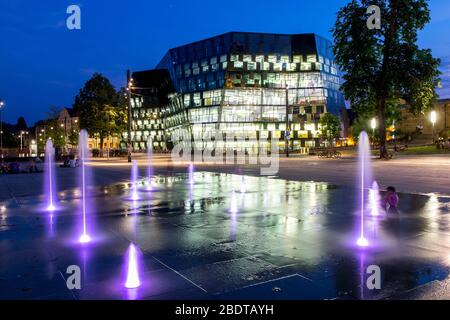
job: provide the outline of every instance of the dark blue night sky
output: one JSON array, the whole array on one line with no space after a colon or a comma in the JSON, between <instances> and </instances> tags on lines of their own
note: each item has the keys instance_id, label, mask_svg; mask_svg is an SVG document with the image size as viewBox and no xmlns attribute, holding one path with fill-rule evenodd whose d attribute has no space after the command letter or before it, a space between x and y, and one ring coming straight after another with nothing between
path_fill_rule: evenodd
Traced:
<instances>
[{"instance_id":1,"label":"dark blue night sky","mask_svg":"<svg viewBox=\"0 0 450 320\"><path fill-rule=\"evenodd\" d=\"M234 0L221 1L179 0L158 1L148 0L123 1L85 0L80 2L61 0L31 1L16 0L0 0L0 99L5 100L4 121L15 122L19 116L25 116L29 125L44 117L50 106L71 106L79 89L94 72L102 72L118 87L125 83L125 69L140 70L153 68L169 48L230 31L247 31L281 33L294 33L313 32L331 39L330 30L333 25L336 11L349 0L280 0L276 1ZM443 88L440 97L450 97L450 0L431 0L432 22L420 35L420 46L432 48L435 56L443 59ZM82 29L71 31L66 28L66 8L72 4L80 4L82 12Z\"/></svg>"}]
</instances>

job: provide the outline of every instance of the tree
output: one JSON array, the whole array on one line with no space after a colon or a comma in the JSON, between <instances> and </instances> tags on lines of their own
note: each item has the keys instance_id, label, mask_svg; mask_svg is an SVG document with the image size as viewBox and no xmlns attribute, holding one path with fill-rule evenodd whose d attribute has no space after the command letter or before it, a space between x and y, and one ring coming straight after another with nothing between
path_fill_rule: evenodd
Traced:
<instances>
[{"instance_id":1,"label":"tree","mask_svg":"<svg viewBox=\"0 0 450 320\"><path fill-rule=\"evenodd\" d=\"M340 133L341 128L339 118L336 116L330 113L326 113L326 114L322 116L319 122L319 123L322 127L322 134L323 138L327 140L330 145L332 145L333 139L338 138Z\"/></svg>"},{"instance_id":2,"label":"tree","mask_svg":"<svg viewBox=\"0 0 450 320\"><path fill-rule=\"evenodd\" d=\"M70 133L68 135L68 142L73 146L77 146L78 144L79 135L79 131L74 129L72 129Z\"/></svg>"},{"instance_id":3,"label":"tree","mask_svg":"<svg viewBox=\"0 0 450 320\"><path fill-rule=\"evenodd\" d=\"M100 153L102 157L103 151L104 139L109 136L121 133L123 129L123 124L126 120L126 114L120 101L119 93L116 91L108 79L99 73L95 73L85 84L76 97L73 107L75 112L79 113L80 124L80 128L86 129L90 136L97 135L100 139Z\"/></svg>"},{"instance_id":4,"label":"tree","mask_svg":"<svg viewBox=\"0 0 450 320\"><path fill-rule=\"evenodd\" d=\"M41 133L42 134L37 140L38 148L43 150L46 143L46 140L51 139L54 147L57 148L63 148L66 144L64 133L64 129L59 126L57 119L48 119L40 125L45 127L45 134ZM44 141L44 136L46 137Z\"/></svg>"},{"instance_id":5,"label":"tree","mask_svg":"<svg viewBox=\"0 0 450 320\"><path fill-rule=\"evenodd\" d=\"M439 82L439 73L438 68L440 61L432 56L431 49L420 49L417 45L417 33L431 20L427 0L353 0L348 4L339 10L333 31L334 39L334 51L336 60L344 74L344 83L342 87L345 97L349 100L356 111L366 117L377 116L380 145L380 158L388 158L386 143L386 115L395 113L402 99L407 103L414 114L423 113L432 106L436 98L435 89ZM381 28L370 30L367 26L368 17L367 8L372 5L377 5L381 10Z\"/></svg>"},{"instance_id":6,"label":"tree","mask_svg":"<svg viewBox=\"0 0 450 320\"><path fill-rule=\"evenodd\" d=\"M28 129L28 127L24 118L25 117L19 117L15 126L14 130L18 132L23 131L29 130Z\"/></svg>"}]
</instances>

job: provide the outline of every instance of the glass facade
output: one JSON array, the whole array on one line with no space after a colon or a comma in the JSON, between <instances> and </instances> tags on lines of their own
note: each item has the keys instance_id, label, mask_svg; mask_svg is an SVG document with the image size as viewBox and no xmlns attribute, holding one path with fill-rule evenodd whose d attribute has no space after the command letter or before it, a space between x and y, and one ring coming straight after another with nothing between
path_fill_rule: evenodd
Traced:
<instances>
[{"instance_id":1,"label":"glass facade","mask_svg":"<svg viewBox=\"0 0 450 320\"><path fill-rule=\"evenodd\" d=\"M205 146L211 143L210 135L213 130L229 136L236 135L244 136L243 140L226 139L228 145L234 148L243 149L248 148L246 140L257 140L263 142L275 137L280 139L280 148L284 148L284 138L289 132L291 149L307 152L308 147L318 146L320 134L319 118L328 111L339 116L339 111L344 105L343 97L339 90L340 84L339 72L335 63L330 42L314 34L285 35L233 32L169 50L158 65L156 69L166 69L170 77L174 90L166 104L160 106L162 122L161 126L165 131L163 140L170 141L175 132L181 128L189 130L200 146Z\"/></svg>"}]
</instances>

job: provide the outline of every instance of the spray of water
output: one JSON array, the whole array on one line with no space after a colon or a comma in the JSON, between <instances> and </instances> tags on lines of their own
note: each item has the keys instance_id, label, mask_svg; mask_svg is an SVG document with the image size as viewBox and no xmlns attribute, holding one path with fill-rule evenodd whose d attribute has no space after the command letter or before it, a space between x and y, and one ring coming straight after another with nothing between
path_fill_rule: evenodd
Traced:
<instances>
[{"instance_id":1,"label":"spray of water","mask_svg":"<svg viewBox=\"0 0 450 320\"><path fill-rule=\"evenodd\" d=\"M194 185L195 181L194 178L194 166L192 162L190 162L188 170L189 170L189 183L190 185Z\"/></svg>"},{"instance_id":2,"label":"spray of water","mask_svg":"<svg viewBox=\"0 0 450 320\"><path fill-rule=\"evenodd\" d=\"M139 200L138 189L138 170L137 161L133 159L132 164L131 178L132 188L132 195L131 199L134 201L135 201Z\"/></svg>"},{"instance_id":3,"label":"spray of water","mask_svg":"<svg viewBox=\"0 0 450 320\"><path fill-rule=\"evenodd\" d=\"M86 191L86 169L85 162L87 157L88 149L88 136L87 131L83 129L80 133L79 140L79 158L81 166L81 180L82 202L82 216L83 232L79 239L80 243L88 243L91 239L88 233L87 222L87 215L86 196L87 198Z\"/></svg>"},{"instance_id":4,"label":"spray of water","mask_svg":"<svg viewBox=\"0 0 450 320\"><path fill-rule=\"evenodd\" d=\"M45 165L46 175L45 187L47 190L46 195L47 193L47 211L55 211L55 195L56 191L55 184L55 178L54 171L55 173L54 162L54 158L55 152L52 141L51 139L48 139L45 146Z\"/></svg>"},{"instance_id":5,"label":"spray of water","mask_svg":"<svg viewBox=\"0 0 450 320\"><path fill-rule=\"evenodd\" d=\"M246 181L244 176L242 176L240 190L241 193L246 193L247 188Z\"/></svg>"},{"instance_id":6,"label":"spray of water","mask_svg":"<svg viewBox=\"0 0 450 320\"><path fill-rule=\"evenodd\" d=\"M127 253L127 259L126 266L127 268L125 286L126 288L131 289L138 288L141 284L139 277L138 258L138 254L136 246L132 243L129 246Z\"/></svg>"},{"instance_id":7,"label":"spray of water","mask_svg":"<svg viewBox=\"0 0 450 320\"><path fill-rule=\"evenodd\" d=\"M374 216L379 216L380 212L379 207L380 207L380 203L379 188L378 184L375 180L372 185L372 187L369 192L369 198L371 210L371 215Z\"/></svg>"},{"instance_id":8,"label":"spray of water","mask_svg":"<svg viewBox=\"0 0 450 320\"><path fill-rule=\"evenodd\" d=\"M357 245L361 247L367 247L369 244L368 240L365 238L364 227L364 216L366 197L365 198L366 190L371 182L372 183L371 171L370 156L370 142L367 133L364 131L362 131L359 137L358 156L359 154L360 190L360 236L357 241Z\"/></svg>"}]
</instances>

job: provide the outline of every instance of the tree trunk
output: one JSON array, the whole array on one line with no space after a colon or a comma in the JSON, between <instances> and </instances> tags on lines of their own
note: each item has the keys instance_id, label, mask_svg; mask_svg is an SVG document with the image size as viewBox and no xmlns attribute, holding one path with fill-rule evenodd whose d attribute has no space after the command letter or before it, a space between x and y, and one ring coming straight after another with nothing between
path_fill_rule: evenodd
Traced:
<instances>
[{"instance_id":1,"label":"tree trunk","mask_svg":"<svg viewBox=\"0 0 450 320\"><path fill-rule=\"evenodd\" d=\"M383 60L381 72L378 78L376 87L377 109L379 125L378 127L380 139L380 144L379 148L380 154L380 159L389 159L386 142L386 125L385 114L386 102L388 95L388 83L391 61L391 54L392 48L395 44L395 40L398 28L398 20L399 0L391 0L390 3L391 11L390 9L389 27L386 32L385 37L385 41L383 51Z\"/></svg>"},{"instance_id":2,"label":"tree trunk","mask_svg":"<svg viewBox=\"0 0 450 320\"><path fill-rule=\"evenodd\" d=\"M100 142L99 155L102 159L103 156L103 152L104 138L103 134L102 133L100 136Z\"/></svg>"},{"instance_id":3,"label":"tree trunk","mask_svg":"<svg viewBox=\"0 0 450 320\"><path fill-rule=\"evenodd\" d=\"M378 127L379 133L379 143L380 159L389 159L389 156L387 151L386 132L385 108L386 102L386 98L384 97L378 97L377 102L378 121L379 123Z\"/></svg>"}]
</instances>

